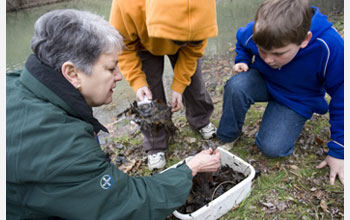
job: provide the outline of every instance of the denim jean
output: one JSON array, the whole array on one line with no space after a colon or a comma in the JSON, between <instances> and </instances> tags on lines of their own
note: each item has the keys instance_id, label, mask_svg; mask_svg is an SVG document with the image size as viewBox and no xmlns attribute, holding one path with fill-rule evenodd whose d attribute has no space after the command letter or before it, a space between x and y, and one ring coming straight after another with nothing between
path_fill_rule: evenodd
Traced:
<instances>
[{"instance_id":1,"label":"denim jean","mask_svg":"<svg viewBox=\"0 0 350 220\"><path fill-rule=\"evenodd\" d=\"M266 86L266 82L258 71L254 69L251 69L246 72L242 72L230 78L226 83L224 93L223 110L219 125L217 132L218 139L224 142L233 142L241 133L247 111L249 110L250 106L256 102L269 102L265 110L259 130L256 136L256 144L265 155L271 157L281 157L289 155L293 153L295 143L302 130L307 118L300 115L291 109L275 101L268 91Z\"/></svg>"}]
</instances>

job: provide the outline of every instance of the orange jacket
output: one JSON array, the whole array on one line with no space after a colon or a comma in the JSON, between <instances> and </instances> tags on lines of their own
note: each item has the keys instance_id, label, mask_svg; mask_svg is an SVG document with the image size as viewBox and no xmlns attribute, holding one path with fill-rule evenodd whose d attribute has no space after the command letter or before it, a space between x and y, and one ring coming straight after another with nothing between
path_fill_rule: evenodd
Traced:
<instances>
[{"instance_id":1,"label":"orange jacket","mask_svg":"<svg viewBox=\"0 0 350 220\"><path fill-rule=\"evenodd\" d=\"M179 52L177 61L174 70L174 76L171 89L177 92L182 93L187 86L191 83L191 77L195 72L197 65L197 60L203 56L207 43L208 38L216 36L218 32L216 20L216 13L215 0L117 0L113 0L110 16L110 22L123 36L126 47L119 56L119 66L122 73L131 86L136 91L141 87L148 86L145 73L141 69L141 61L137 54L137 50L146 50L155 55L172 55ZM188 44L182 47L175 44L170 40L187 41L194 41L203 40L202 44L196 45Z\"/></svg>"}]
</instances>

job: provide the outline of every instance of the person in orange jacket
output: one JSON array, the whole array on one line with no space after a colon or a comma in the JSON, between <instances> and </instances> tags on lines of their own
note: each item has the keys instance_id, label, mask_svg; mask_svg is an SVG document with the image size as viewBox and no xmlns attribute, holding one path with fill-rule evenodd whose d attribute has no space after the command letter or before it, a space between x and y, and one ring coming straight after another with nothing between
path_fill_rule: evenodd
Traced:
<instances>
[{"instance_id":1,"label":"person in orange jacket","mask_svg":"<svg viewBox=\"0 0 350 220\"><path fill-rule=\"evenodd\" d=\"M135 92L138 100L142 102L146 96L148 100L157 99L166 102L166 98L162 78L164 67L164 55L168 56L174 71L173 81L171 85L172 95L171 105L173 113L180 110L183 104L186 108L186 118L193 129L198 130L205 139L213 138L217 129L209 120L213 111L213 103L206 89L201 73L201 63L200 59L203 55L208 42L208 38L217 36L218 32L216 17L216 9L215 0L176 0L171 1L157 0L113 0L110 15L110 22L122 35L126 46L119 56L119 66L123 75ZM157 131L142 130L144 137L143 146L148 155L148 166L150 170L165 167L164 153L167 147L169 138L164 129Z\"/></svg>"}]
</instances>

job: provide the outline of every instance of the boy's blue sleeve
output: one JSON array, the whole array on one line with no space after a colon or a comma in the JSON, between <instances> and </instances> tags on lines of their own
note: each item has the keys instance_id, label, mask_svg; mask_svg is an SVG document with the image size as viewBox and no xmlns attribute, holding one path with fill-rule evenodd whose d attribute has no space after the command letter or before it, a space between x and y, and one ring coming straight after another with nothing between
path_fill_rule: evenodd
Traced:
<instances>
[{"instance_id":1,"label":"boy's blue sleeve","mask_svg":"<svg viewBox=\"0 0 350 220\"><path fill-rule=\"evenodd\" d=\"M331 126L330 131L331 129L331 140L328 144L329 150L328 155L329 155L336 158L343 159L344 159L344 84L342 83L333 95L330 103L329 110L330 118L329 122Z\"/></svg>"},{"instance_id":2,"label":"boy's blue sleeve","mask_svg":"<svg viewBox=\"0 0 350 220\"><path fill-rule=\"evenodd\" d=\"M248 47L249 40L250 41L252 41L253 27L253 22L250 23L246 26L238 29L236 36L237 41L236 44L236 54L235 63L245 63L249 65L251 62L252 58L252 54Z\"/></svg>"},{"instance_id":3,"label":"boy's blue sleeve","mask_svg":"<svg viewBox=\"0 0 350 220\"><path fill-rule=\"evenodd\" d=\"M332 30L333 34L329 35L324 38L328 45L330 54L328 63L326 68L325 77L325 88L327 93L331 96L331 100L329 106L329 119L331 135L331 140L328 144L329 150L328 155L340 159L344 159L344 41L338 33L334 30Z\"/></svg>"}]
</instances>

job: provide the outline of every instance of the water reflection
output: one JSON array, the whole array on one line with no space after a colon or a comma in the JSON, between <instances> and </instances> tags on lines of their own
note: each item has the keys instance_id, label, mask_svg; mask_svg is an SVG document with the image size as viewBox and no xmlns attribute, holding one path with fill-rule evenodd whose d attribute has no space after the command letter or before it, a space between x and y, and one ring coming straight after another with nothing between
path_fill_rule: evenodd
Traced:
<instances>
[{"instance_id":1,"label":"water reflection","mask_svg":"<svg viewBox=\"0 0 350 220\"><path fill-rule=\"evenodd\" d=\"M90 0L71 0L73 1L63 2L51 5L46 5L41 7L22 10L18 12L6 13L6 71L23 68L24 63L31 52L30 45L35 20L46 12L55 9L74 8L91 11L104 17L108 20L110 8L112 0L102 0L98 1ZM217 20L219 29L219 33L218 37L210 39L207 47L206 54L219 54L228 52L230 48L234 47L235 41L235 35L238 28L245 25L254 19L255 13L258 7L264 0L217 0ZM94 109L95 116L103 123L106 124L112 122L117 114L127 107L135 99L135 95L133 91L124 80L117 84L116 90L113 96L113 100L112 104ZM327 14L344 10L344 0L311 0L311 4L320 7L321 11ZM166 59L166 73L164 77L165 84L168 85L172 82L172 71ZM170 94L168 89L167 94Z\"/></svg>"},{"instance_id":2,"label":"water reflection","mask_svg":"<svg viewBox=\"0 0 350 220\"><path fill-rule=\"evenodd\" d=\"M72 1L63 2L55 4L45 5L41 7L33 8L26 9L15 12L6 13L6 44L7 48L6 55L6 69L9 70L17 69L18 67L22 68L26 59L31 52L30 45L31 39L33 35L35 21L43 14L54 9L75 8L83 10L88 10L100 15L104 17L108 20L109 13L110 7L112 0L102 0L98 1L90 0L74 0Z\"/></svg>"}]
</instances>

